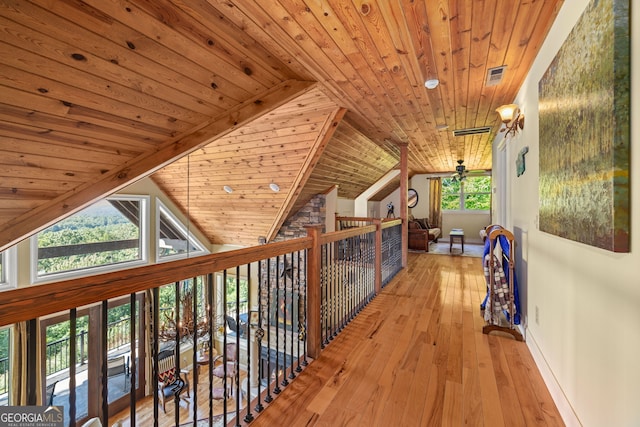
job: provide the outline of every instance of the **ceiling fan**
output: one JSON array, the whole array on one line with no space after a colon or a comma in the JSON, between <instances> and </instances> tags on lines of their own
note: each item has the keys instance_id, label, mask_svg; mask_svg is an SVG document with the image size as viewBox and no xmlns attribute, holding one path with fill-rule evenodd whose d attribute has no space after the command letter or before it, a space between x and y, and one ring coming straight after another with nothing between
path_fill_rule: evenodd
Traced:
<instances>
[{"instance_id":1,"label":"ceiling fan","mask_svg":"<svg viewBox=\"0 0 640 427\"><path fill-rule=\"evenodd\" d=\"M484 170L467 170L465 165L463 164L464 160L460 159L456 161L458 164L456 167L456 172L451 175L454 179L461 181L465 179L468 175L479 174L483 174L487 172Z\"/></svg>"}]
</instances>

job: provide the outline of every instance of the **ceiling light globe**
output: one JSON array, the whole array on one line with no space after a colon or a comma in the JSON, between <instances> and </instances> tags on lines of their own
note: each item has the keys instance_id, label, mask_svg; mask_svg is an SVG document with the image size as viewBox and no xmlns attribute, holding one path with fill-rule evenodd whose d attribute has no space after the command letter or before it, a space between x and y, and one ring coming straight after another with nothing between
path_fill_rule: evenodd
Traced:
<instances>
[{"instance_id":1,"label":"ceiling light globe","mask_svg":"<svg viewBox=\"0 0 640 427\"><path fill-rule=\"evenodd\" d=\"M437 79L430 79L425 81L425 87L428 89L435 89L439 84L439 80Z\"/></svg>"}]
</instances>

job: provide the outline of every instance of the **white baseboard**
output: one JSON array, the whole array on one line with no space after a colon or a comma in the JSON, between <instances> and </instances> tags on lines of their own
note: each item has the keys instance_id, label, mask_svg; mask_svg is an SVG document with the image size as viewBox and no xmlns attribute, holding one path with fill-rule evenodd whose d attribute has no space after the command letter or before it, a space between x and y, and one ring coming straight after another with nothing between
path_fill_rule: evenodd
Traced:
<instances>
[{"instance_id":1,"label":"white baseboard","mask_svg":"<svg viewBox=\"0 0 640 427\"><path fill-rule=\"evenodd\" d=\"M580 427L582 426L570 403L567 399L562 389L558 383L553 373L547 363L534 338L529 329L527 328L526 343L546 385L557 407L564 422L567 427Z\"/></svg>"}]
</instances>

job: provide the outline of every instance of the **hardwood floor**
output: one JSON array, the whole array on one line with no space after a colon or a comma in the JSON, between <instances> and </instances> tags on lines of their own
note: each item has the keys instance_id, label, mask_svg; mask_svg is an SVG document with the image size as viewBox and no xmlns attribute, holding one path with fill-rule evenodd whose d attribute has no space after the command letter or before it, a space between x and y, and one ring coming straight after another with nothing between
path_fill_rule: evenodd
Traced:
<instances>
[{"instance_id":1,"label":"hardwood floor","mask_svg":"<svg viewBox=\"0 0 640 427\"><path fill-rule=\"evenodd\" d=\"M560 426L564 424L524 342L515 342L510 336L482 335L483 320L478 309L485 294L485 281L479 258L409 253L408 265L323 351L320 357L312 363L252 422L251 426L455 426L469 425L491 427L504 426ZM149 425L154 405L147 400L146 406L139 404L137 425ZM197 403L203 407L197 418L206 417L208 391L202 386ZM161 414L161 425L173 425L173 405L167 405L167 415ZM181 406L181 422L191 419L191 407L184 401ZM127 425L127 414L113 420L120 419Z\"/></svg>"},{"instance_id":2,"label":"hardwood floor","mask_svg":"<svg viewBox=\"0 0 640 427\"><path fill-rule=\"evenodd\" d=\"M483 321L479 312L479 305L485 294L485 282L479 258L474 258L410 253L407 266L323 352L251 425L256 426L454 426L469 425L493 427L500 426L563 426L563 422L525 344L504 336L482 334Z\"/></svg>"}]
</instances>

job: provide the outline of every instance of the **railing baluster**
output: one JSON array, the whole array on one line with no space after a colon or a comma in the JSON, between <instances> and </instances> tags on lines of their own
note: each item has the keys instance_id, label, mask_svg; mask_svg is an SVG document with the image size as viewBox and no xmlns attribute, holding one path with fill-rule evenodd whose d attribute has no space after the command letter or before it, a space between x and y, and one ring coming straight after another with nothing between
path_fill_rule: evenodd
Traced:
<instances>
[{"instance_id":1,"label":"railing baluster","mask_svg":"<svg viewBox=\"0 0 640 427\"><path fill-rule=\"evenodd\" d=\"M266 377L267 381L267 393L264 400L266 403L270 403L274 399L271 395L271 331L269 318L271 307L271 292L272 288L271 283L271 268L272 270L271 261L272 258L268 258L266 261L267 274L266 291L267 298L266 313L267 318L266 322L267 336L267 345L266 349L267 367L267 373ZM260 349L262 355L262 348L261 350Z\"/></svg>"},{"instance_id":2,"label":"railing baluster","mask_svg":"<svg viewBox=\"0 0 640 427\"><path fill-rule=\"evenodd\" d=\"M228 411L227 402L228 396L227 392L228 388L227 377L228 374L227 369L227 362L228 358L227 343L226 318L227 299L227 291L228 285L227 281L228 275L227 270L224 270L223 275L223 309L225 310L222 321L224 326L223 327L223 356L222 360L223 364L223 386L225 399L223 401L223 425L227 425Z\"/></svg>"},{"instance_id":3,"label":"railing baluster","mask_svg":"<svg viewBox=\"0 0 640 427\"><path fill-rule=\"evenodd\" d=\"M283 378L281 384L284 388L289 384L286 373L287 371L287 356L286 352L287 346L287 328L286 324L287 318L287 258L286 253L283 257L283 269L280 275L282 279L283 287L282 303L283 311L282 315L283 323L283 367ZM293 295L290 297L293 298ZM278 349L279 352L279 346Z\"/></svg>"},{"instance_id":4,"label":"railing baluster","mask_svg":"<svg viewBox=\"0 0 640 427\"><path fill-rule=\"evenodd\" d=\"M136 423L136 381L138 373L137 372L137 360L136 353L137 355L136 340L136 324L135 320L138 312L136 309L136 294L132 293L130 296L130 305L129 309L130 315L129 328L130 366L129 376L130 386L129 394L130 402L129 400L130 408L130 426L135 427Z\"/></svg>"},{"instance_id":5,"label":"railing baluster","mask_svg":"<svg viewBox=\"0 0 640 427\"><path fill-rule=\"evenodd\" d=\"M207 305L206 309L209 333L208 340L208 366L209 368L208 373L209 407L209 414L208 418L210 427L213 427L213 372L214 368L213 363L214 336L215 332L214 325L214 300L213 296L214 292L214 277L212 272L207 275Z\"/></svg>"},{"instance_id":6,"label":"railing baluster","mask_svg":"<svg viewBox=\"0 0 640 427\"><path fill-rule=\"evenodd\" d=\"M180 281L176 281L174 284L175 292L175 308L176 306L174 322L176 326L175 345L174 358L176 370L175 376L179 376L181 372L181 353L180 346L181 330L180 332L182 314L181 311L182 306L181 301L181 296ZM174 422L177 427L180 423L179 418L179 409L180 393L176 392L174 395Z\"/></svg>"},{"instance_id":7,"label":"railing baluster","mask_svg":"<svg viewBox=\"0 0 640 427\"><path fill-rule=\"evenodd\" d=\"M159 327L160 323L159 310L160 301L159 300L159 287L154 287L151 292L152 298L151 304L152 310L152 324L153 328L152 332L153 336L152 343L152 380L151 382L153 386L153 419L154 427L158 427L159 411L159 369L158 357L159 349Z\"/></svg>"},{"instance_id":8,"label":"railing baluster","mask_svg":"<svg viewBox=\"0 0 640 427\"><path fill-rule=\"evenodd\" d=\"M256 327L257 351L256 357L258 361L257 384L257 403L255 407L256 412L260 413L265 408L262 404L262 397L261 392L262 378L264 375L264 370L262 360L262 340L264 335L263 324L263 307L262 303L263 281L263 261L258 261L258 306L257 310L258 316L258 323ZM249 323L249 329L251 326L249 321Z\"/></svg>"},{"instance_id":9,"label":"railing baluster","mask_svg":"<svg viewBox=\"0 0 640 427\"><path fill-rule=\"evenodd\" d=\"M297 303L295 290L294 269L295 265L294 260L294 253L290 253L290 292L291 298L290 321L291 328L290 333L290 370L289 379L293 379L297 376L294 373L294 335L296 327L296 323L294 323L294 315L297 311ZM299 294L297 294L298 298L299 300Z\"/></svg>"},{"instance_id":10,"label":"railing baluster","mask_svg":"<svg viewBox=\"0 0 640 427\"><path fill-rule=\"evenodd\" d=\"M102 425L109 425L108 420L109 416L108 411L108 387L107 364L107 334L108 304L108 300L103 300L101 308L101 342L100 355L102 378Z\"/></svg>"},{"instance_id":11,"label":"railing baluster","mask_svg":"<svg viewBox=\"0 0 640 427\"><path fill-rule=\"evenodd\" d=\"M276 357L275 386L273 389L273 394L278 394L282 391L279 386L280 352L279 338L280 332L279 328L280 324L279 319L279 310L278 312L280 301L280 256L276 256L276 263L275 292L275 302L274 300L275 308L274 313L275 311L276 337L276 347L275 351Z\"/></svg>"},{"instance_id":12,"label":"railing baluster","mask_svg":"<svg viewBox=\"0 0 640 427\"><path fill-rule=\"evenodd\" d=\"M198 418L197 414L198 412L198 384L199 380L198 367L198 343L199 335L198 326L199 322L198 315L198 276L193 277L192 292L193 297L192 302L192 307L193 331L192 363L192 369L193 395L192 399L193 401L192 410L193 422L196 423Z\"/></svg>"},{"instance_id":13,"label":"railing baluster","mask_svg":"<svg viewBox=\"0 0 640 427\"><path fill-rule=\"evenodd\" d=\"M246 332L245 334L247 350L247 386L246 390L247 396L247 412L244 418L245 423L250 423L254 418L251 411L251 384L252 386L251 367L252 362L251 355L251 349L252 345L251 338L251 312L247 312ZM249 293L252 288L251 264L247 264L248 293ZM239 367L238 369L238 377L239 375ZM254 373L255 376L258 373ZM240 395L238 399L240 401ZM248 294L247 298L249 298Z\"/></svg>"},{"instance_id":14,"label":"railing baluster","mask_svg":"<svg viewBox=\"0 0 640 427\"><path fill-rule=\"evenodd\" d=\"M76 362L77 364L76 355L76 339L77 317L77 309L75 308L70 310L69 318L70 328L70 347L71 359L69 365L69 422L70 427L75 427L76 423ZM48 405L48 402L43 403Z\"/></svg>"},{"instance_id":15,"label":"railing baluster","mask_svg":"<svg viewBox=\"0 0 640 427\"><path fill-rule=\"evenodd\" d=\"M302 370L300 363L301 363L301 356L300 345L304 333L303 328L303 323L301 320L303 315L303 311L306 310L306 305L302 303L303 299L303 295L301 289L301 269L300 262L301 260L300 251L297 251L296 254L297 263L296 274L296 278L298 297L297 305L298 305L297 319L295 319L297 327L298 335L297 344L296 342L297 350L297 355L296 353L297 363L296 372L301 372Z\"/></svg>"},{"instance_id":16,"label":"railing baluster","mask_svg":"<svg viewBox=\"0 0 640 427\"><path fill-rule=\"evenodd\" d=\"M236 354L234 355L236 368L233 373L234 377L232 383L235 383L235 401L236 405L235 416L236 426L240 427L240 413L241 389L239 373L240 369L239 367L240 355L240 320L239 316L240 306L240 266L237 265L235 279L236 280L235 287L236 293L235 312L236 326L235 335L236 343L235 350Z\"/></svg>"}]
</instances>

